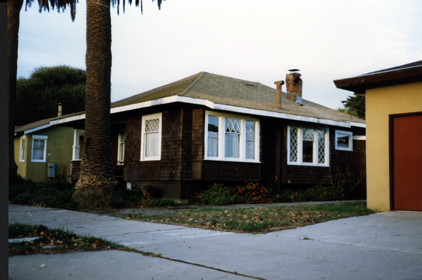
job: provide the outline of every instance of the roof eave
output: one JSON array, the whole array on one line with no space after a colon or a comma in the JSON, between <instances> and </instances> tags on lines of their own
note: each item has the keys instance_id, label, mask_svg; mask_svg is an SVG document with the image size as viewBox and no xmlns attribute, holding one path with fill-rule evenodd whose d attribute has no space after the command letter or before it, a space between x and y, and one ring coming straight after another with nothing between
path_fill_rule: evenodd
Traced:
<instances>
[{"instance_id":1,"label":"roof eave","mask_svg":"<svg viewBox=\"0 0 422 280\"><path fill-rule=\"evenodd\" d=\"M344 79L334 80L335 87L342 89L364 94L366 89L389 86L394 85L406 83L417 82L422 81L422 66L415 67L410 67L402 69L388 70L370 73L359 76Z\"/></svg>"}]
</instances>

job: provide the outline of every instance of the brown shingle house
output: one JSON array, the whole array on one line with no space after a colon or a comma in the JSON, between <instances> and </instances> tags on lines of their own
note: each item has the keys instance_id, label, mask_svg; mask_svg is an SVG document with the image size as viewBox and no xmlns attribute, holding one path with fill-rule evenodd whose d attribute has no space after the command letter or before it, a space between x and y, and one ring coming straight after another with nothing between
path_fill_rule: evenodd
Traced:
<instances>
[{"instance_id":1,"label":"brown shingle house","mask_svg":"<svg viewBox=\"0 0 422 280\"><path fill-rule=\"evenodd\" d=\"M112 148L116 173L129 186L141 187L148 183L162 189L165 197L186 198L215 182L227 183L253 179L269 182L277 178L281 184L300 185L331 184L338 172L350 170L357 176L365 177L365 124L363 120L317 104L302 98L302 81L297 71L292 71L286 75L286 93L282 89L284 81L275 82L277 90L259 83L203 72L134 96L113 103L111 111L113 144ZM74 147L79 147L78 129L83 129L84 114L75 114L52 120L51 125L70 125L75 128ZM72 161L72 170L78 170L78 157Z\"/></svg>"}]
</instances>

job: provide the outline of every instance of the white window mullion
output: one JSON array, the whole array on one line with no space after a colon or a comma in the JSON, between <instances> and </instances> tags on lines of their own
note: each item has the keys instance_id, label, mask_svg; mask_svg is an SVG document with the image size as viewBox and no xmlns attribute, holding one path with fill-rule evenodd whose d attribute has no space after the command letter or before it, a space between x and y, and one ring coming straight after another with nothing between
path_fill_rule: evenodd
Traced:
<instances>
[{"instance_id":1,"label":"white window mullion","mask_svg":"<svg viewBox=\"0 0 422 280\"><path fill-rule=\"evenodd\" d=\"M226 119L223 117L219 117L219 126L221 129L221 131L219 131L219 145L220 149L218 151L218 156L220 159L225 158L225 137L226 123Z\"/></svg>"},{"instance_id":2,"label":"white window mullion","mask_svg":"<svg viewBox=\"0 0 422 280\"><path fill-rule=\"evenodd\" d=\"M246 121L242 119L241 122L240 131L240 135L239 152L239 159L243 161L246 157Z\"/></svg>"},{"instance_id":3,"label":"white window mullion","mask_svg":"<svg viewBox=\"0 0 422 280\"><path fill-rule=\"evenodd\" d=\"M328 166L330 165L329 148L330 150L329 141L329 129L326 129L325 138L325 165Z\"/></svg>"},{"instance_id":4,"label":"white window mullion","mask_svg":"<svg viewBox=\"0 0 422 280\"><path fill-rule=\"evenodd\" d=\"M79 135L79 131L78 129L74 129L74 133L72 149L72 160L80 160L80 146Z\"/></svg>"},{"instance_id":5,"label":"white window mullion","mask_svg":"<svg viewBox=\"0 0 422 280\"><path fill-rule=\"evenodd\" d=\"M300 128L298 128L297 131L298 135L297 140L298 138L297 148L297 152L298 156L297 160L298 164L302 164L303 162L302 155L303 157L303 150L302 152L303 146L303 130Z\"/></svg>"},{"instance_id":6,"label":"white window mullion","mask_svg":"<svg viewBox=\"0 0 422 280\"><path fill-rule=\"evenodd\" d=\"M312 164L318 164L318 139L317 130L314 130L314 142L312 144Z\"/></svg>"},{"instance_id":7,"label":"white window mullion","mask_svg":"<svg viewBox=\"0 0 422 280\"><path fill-rule=\"evenodd\" d=\"M260 129L259 122L255 121L255 149L254 160L259 161L259 156L260 138Z\"/></svg>"}]
</instances>

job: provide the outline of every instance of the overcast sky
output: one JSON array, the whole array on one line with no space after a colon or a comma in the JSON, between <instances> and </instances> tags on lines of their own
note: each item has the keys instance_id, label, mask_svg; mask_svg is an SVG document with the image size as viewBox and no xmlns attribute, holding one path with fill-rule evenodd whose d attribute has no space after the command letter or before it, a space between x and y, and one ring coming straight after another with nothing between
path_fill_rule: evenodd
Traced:
<instances>
[{"instance_id":1,"label":"overcast sky","mask_svg":"<svg viewBox=\"0 0 422 280\"><path fill-rule=\"evenodd\" d=\"M422 59L422 0L416 0L192 0L164 0L159 12L156 1L144 0L144 11L142 15L139 7L126 5L126 12L111 9L112 21L112 101L122 99L203 71L256 82L275 88L274 81L284 80L288 69L297 68L301 70L303 83L303 98L336 109L342 106L341 100L345 100L351 93L336 88L332 80L355 76L372 71L408 63ZM19 38L18 77L28 78L37 67L63 65L85 69L86 31L86 0L79 0L75 22L71 22L69 10L59 14L56 10L39 14L37 2L25 12L22 8Z\"/></svg>"}]
</instances>

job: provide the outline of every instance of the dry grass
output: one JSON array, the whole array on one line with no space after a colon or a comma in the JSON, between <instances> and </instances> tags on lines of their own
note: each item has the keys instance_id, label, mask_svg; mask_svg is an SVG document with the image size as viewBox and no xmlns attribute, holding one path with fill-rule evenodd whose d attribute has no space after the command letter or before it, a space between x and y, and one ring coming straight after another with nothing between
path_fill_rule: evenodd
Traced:
<instances>
[{"instance_id":1,"label":"dry grass","mask_svg":"<svg viewBox=\"0 0 422 280\"><path fill-rule=\"evenodd\" d=\"M304 205L275 207L232 209L213 209L209 208L203 209L177 211L154 215L132 215L125 218L151 222L198 227L207 229L238 232L257 233L261 233L299 227L337 219L371 214L373 211L367 209L365 202L358 202L354 203L330 204Z\"/></svg>"}]
</instances>

